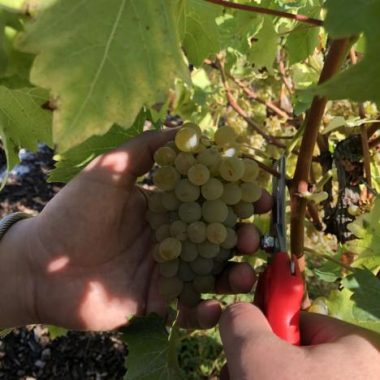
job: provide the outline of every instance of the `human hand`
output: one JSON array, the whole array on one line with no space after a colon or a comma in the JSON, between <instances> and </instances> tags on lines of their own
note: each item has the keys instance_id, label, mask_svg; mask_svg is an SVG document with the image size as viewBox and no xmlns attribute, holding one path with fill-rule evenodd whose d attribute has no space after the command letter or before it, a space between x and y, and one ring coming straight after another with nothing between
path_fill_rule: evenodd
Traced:
<instances>
[{"instance_id":1,"label":"human hand","mask_svg":"<svg viewBox=\"0 0 380 380\"><path fill-rule=\"evenodd\" d=\"M221 376L221 380L251 380L255 379L266 380L272 379L291 380L349 379L378 380L380 371L380 336L369 331L326 316L304 312L301 317L301 325L302 347L292 346L274 335L265 317L258 308L250 304L237 303L227 308L223 313L220 320L220 332L227 359L228 368L224 367Z\"/></svg>"},{"instance_id":2,"label":"human hand","mask_svg":"<svg viewBox=\"0 0 380 380\"><path fill-rule=\"evenodd\" d=\"M47 323L74 329L106 330L118 327L126 323L129 317L154 312L164 315L167 310L167 305L159 294L157 285L158 271L151 254L153 243L151 230L145 220L146 199L141 189L136 184L136 178L147 172L153 164L152 156L155 150L174 137L175 131L149 132L131 140L122 146L97 158L59 192L46 206L40 215L30 220L17 223L7 234L11 234L13 228L26 228L28 235L27 244L32 248L28 258L32 281L30 287L33 291L33 322ZM229 266L221 275L216 285L217 291L226 293L247 292L252 288L255 277L250 265L241 263ZM210 327L218 322L222 307L215 301L206 301L192 309L180 307L180 325L188 327ZM238 247L242 253L250 253L256 250L259 244L259 234L252 224L240 227ZM255 204L257 212L267 212L271 207L271 197L265 192L262 199Z\"/></svg>"}]
</instances>

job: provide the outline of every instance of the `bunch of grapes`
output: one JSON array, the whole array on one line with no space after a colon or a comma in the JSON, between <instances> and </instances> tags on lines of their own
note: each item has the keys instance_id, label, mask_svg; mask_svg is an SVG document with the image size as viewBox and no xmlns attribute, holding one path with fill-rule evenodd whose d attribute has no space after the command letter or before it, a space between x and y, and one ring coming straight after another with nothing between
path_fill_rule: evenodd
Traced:
<instances>
[{"instance_id":1,"label":"bunch of grapes","mask_svg":"<svg viewBox=\"0 0 380 380\"><path fill-rule=\"evenodd\" d=\"M159 167L154 175L153 180L157 189L149 198L149 208L146 218L155 232L156 244L153 253L154 259L159 264L161 294L169 300L177 298L185 305L194 306L199 302L201 293L214 292L215 278L224 268L228 260L232 257L237 241L236 226L239 220L251 217L254 211L253 203L261 197L261 188L255 183L258 172L258 166L255 161L241 157L234 130L226 125L217 130L212 140L203 134L197 125L187 122L176 134L175 139L157 150L153 157Z\"/></svg>"}]
</instances>

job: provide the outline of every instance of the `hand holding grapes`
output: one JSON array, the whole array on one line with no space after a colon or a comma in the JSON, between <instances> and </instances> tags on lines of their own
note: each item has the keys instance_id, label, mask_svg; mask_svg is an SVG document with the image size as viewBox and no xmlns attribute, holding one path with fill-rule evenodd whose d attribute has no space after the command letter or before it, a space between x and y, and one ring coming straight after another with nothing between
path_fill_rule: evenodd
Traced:
<instances>
[{"instance_id":1,"label":"hand holding grapes","mask_svg":"<svg viewBox=\"0 0 380 380\"><path fill-rule=\"evenodd\" d=\"M174 137L174 131L146 133L132 140L123 146L96 159L58 194L37 217L17 223L8 231L1 243L0 249L17 251L11 264L2 266L13 272L16 279L19 271L26 290L12 298L19 300L25 315L21 318L19 308L15 308L17 315L12 317L12 308L8 308L9 314L1 326L8 327L17 324L44 322L75 329L113 329L125 323L133 315L154 312L165 314L167 306L157 290L158 269L152 258L153 243L151 230L145 220L146 206L146 197L135 184L136 178L149 170L152 164L152 157L155 150ZM253 285L254 275L249 266L244 264L225 269L217 283L217 290L228 292L248 291ZM219 305L213 301L200 303L196 308L183 308L181 319L183 325L207 327L217 322L221 311ZM243 226L238 243L243 252L252 252L258 247L258 234L253 226ZM257 206L257 210L268 211L271 206L270 197L265 193Z\"/></svg>"}]
</instances>

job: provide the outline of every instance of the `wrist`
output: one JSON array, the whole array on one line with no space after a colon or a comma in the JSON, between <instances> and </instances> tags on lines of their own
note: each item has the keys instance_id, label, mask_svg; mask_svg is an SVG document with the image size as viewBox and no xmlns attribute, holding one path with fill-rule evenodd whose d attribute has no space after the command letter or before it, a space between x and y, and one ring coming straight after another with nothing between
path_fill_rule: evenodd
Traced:
<instances>
[{"instance_id":1,"label":"wrist","mask_svg":"<svg viewBox=\"0 0 380 380\"><path fill-rule=\"evenodd\" d=\"M35 308L35 279L33 278L31 262L35 247L33 233L35 226L35 218L31 218L18 221L9 228L0 241L0 328L15 327L39 322Z\"/></svg>"}]
</instances>

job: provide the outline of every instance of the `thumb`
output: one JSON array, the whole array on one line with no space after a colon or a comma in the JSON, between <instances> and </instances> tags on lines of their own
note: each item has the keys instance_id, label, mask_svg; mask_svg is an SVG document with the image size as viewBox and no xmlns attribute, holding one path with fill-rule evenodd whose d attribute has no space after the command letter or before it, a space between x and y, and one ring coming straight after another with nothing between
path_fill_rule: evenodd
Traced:
<instances>
[{"instance_id":1,"label":"thumb","mask_svg":"<svg viewBox=\"0 0 380 380\"><path fill-rule=\"evenodd\" d=\"M229 376L231 380L236 379L255 379L290 378L292 373L297 371L291 363L296 363L301 360L302 351L298 348L291 345L283 341L273 333L269 324L262 312L252 304L242 303L237 303L228 307L223 313L220 320L220 332L227 360Z\"/></svg>"}]
</instances>

